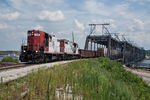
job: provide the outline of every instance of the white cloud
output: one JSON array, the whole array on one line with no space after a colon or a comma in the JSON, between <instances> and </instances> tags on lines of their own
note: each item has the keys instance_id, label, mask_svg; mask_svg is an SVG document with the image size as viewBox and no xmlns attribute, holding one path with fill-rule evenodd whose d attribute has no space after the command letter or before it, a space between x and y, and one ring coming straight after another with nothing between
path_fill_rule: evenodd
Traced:
<instances>
[{"instance_id":1,"label":"white cloud","mask_svg":"<svg viewBox=\"0 0 150 100\"><path fill-rule=\"evenodd\" d=\"M40 20L44 20L53 21L60 21L64 19L64 13L63 15L62 11L58 10L59 11L49 11L46 10L42 11L38 17Z\"/></svg>"},{"instance_id":2,"label":"white cloud","mask_svg":"<svg viewBox=\"0 0 150 100\"><path fill-rule=\"evenodd\" d=\"M134 31L135 29L134 25L129 25L128 27L130 31Z\"/></svg>"},{"instance_id":3,"label":"white cloud","mask_svg":"<svg viewBox=\"0 0 150 100\"><path fill-rule=\"evenodd\" d=\"M115 8L112 8L113 12L112 15L115 14L119 17L127 18L128 19L132 18L133 14L131 13L129 12L131 11L128 11L130 4L126 3L122 3L124 4L119 4L113 7Z\"/></svg>"},{"instance_id":4,"label":"white cloud","mask_svg":"<svg viewBox=\"0 0 150 100\"><path fill-rule=\"evenodd\" d=\"M116 18L120 17L121 18L132 19L133 17L133 13L129 11L129 8L130 4L128 3L122 3L110 6L102 2L95 0L86 0L83 7L82 6L83 10L84 10L89 14L87 15L91 14L95 14L100 17L102 16L103 17L107 17Z\"/></svg>"},{"instance_id":5,"label":"white cloud","mask_svg":"<svg viewBox=\"0 0 150 100\"><path fill-rule=\"evenodd\" d=\"M105 16L109 16L110 14L110 13L106 11L106 9L105 5L101 2L99 2L95 0L86 0L84 4L83 9L87 10L88 12L94 14L94 13L97 14Z\"/></svg>"},{"instance_id":6,"label":"white cloud","mask_svg":"<svg viewBox=\"0 0 150 100\"><path fill-rule=\"evenodd\" d=\"M141 30L144 28L144 22L142 20L138 19L134 19L135 24L138 25Z\"/></svg>"},{"instance_id":7,"label":"white cloud","mask_svg":"<svg viewBox=\"0 0 150 100\"><path fill-rule=\"evenodd\" d=\"M35 25L37 26L33 27L33 29L38 30L43 30L43 26L39 25Z\"/></svg>"},{"instance_id":8,"label":"white cloud","mask_svg":"<svg viewBox=\"0 0 150 100\"><path fill-rule=\"evenodd\" d=\"M0 13L0 19L15 20L18 19L20 15L20 13L18 12L12 12L10 13Z\"/></svg>"},{"instance_id":9,"label":"white cloud","mask_svg":"<svg viewBox=\"0 0 150 100\"><path fill-rule=\"evenodd\" d=\"M136 32L135 34L131 35L130 36L131 39L137 43L137 45L142 46L146 47L144 48L149 48L150 38L149 40L150 34L149 33L141 32Z\"/></svg>"},{"instance_id":10,"label":"white cloud","mask_svg":"<svg viewBox=\"0 0 150 100\"><path fill-rule=\"evenodd\" d=\"M146 4L144 3L150 2L150 0L128 0L132 2L136 2L140 4L141 5Z\"/></svg>"},{"instance_id":11,"label":"white cloud","mask_svg":"<svg viewBox=\"0 0 150 100\"><path fill-rule=\"evenodd\" d=\"M9 28L7 27L9 26L5 23L0 23L0 30L3 29Z\"/></svg>"},{"instance_id":12,"label":"white cloud","mask_svg":"<svg viewBox=\"0 0 150 100\"><path fill-rule=\"evenodd\" d=\"M45 8L50 8L51 6L60 5L58 4L63 4L64 0L43 0L45 1L41 0L6 0L8 3L10 5L14 8L18 10L28 10L26 11L31 10L35 10L39 9L37 10Z\"/></svg>"},{"instance_id":13,"label":"white cloud","mask_svg":"<svg viewBox=\"0 0 150 100\"><path fill-rule=\"evenodd\" d=\"M142 20L135 18L135 20L134 18L128 26L129 31L134 32L136 35L136 32L140 32L138 31L143 32L145 30L145 26L144 28L145 24Z\"/></svg>"},{"instance_id":14,"label":"white cloud","mask_svg":"<svg viewBox=\"0 0 150 100\"><path fill-rule=\"evenodd\" d=\"M80 23L76 18L74 21L76 25L79 29L84 30L85 29L84 24Z\"/></svg>"}]
</instances>

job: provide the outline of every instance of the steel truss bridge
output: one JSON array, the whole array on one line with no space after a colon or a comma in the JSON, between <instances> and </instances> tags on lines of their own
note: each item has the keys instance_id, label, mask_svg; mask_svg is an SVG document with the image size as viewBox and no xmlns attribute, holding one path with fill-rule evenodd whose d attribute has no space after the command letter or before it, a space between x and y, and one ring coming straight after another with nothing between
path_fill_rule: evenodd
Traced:
<instances>
[{"instance_id":1,"label":"steel truss bridge","mask_svg":"<svg viewBox=\"0 0 150 100\"><path fill-rule=\"evenodd\" d=\"M139 47L132 43L126 40L124 36L124 39L122 40L119 39L117 34L115 34L115 37L117 38L114 38L107 28L106 26L110 24L107 23L105 24L88 24L91 26L90 33L86 38L85 47L84 49L87 50L94 50L92 51L103 50L105 55L105 56L113 60L119 60L125 64L129 64L135 62L137 62L145 58L146 53L144 49L140 47ZM97 25L103 26L102 27L102 35L95 35L94 33Z\"/></svg>"}]
</instances>

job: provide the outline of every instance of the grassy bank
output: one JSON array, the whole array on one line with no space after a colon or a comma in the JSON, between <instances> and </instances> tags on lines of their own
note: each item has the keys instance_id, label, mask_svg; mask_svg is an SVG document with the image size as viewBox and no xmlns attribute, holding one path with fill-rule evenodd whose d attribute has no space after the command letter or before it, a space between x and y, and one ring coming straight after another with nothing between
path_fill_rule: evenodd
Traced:
<instances>
[{"instance_id":1,"label":"grassy bank","mask_svg":"<svg viewBox=\"0 0 150 100\"><path fill-rule=\"evenodd\" d=\"M140 78L136 75L133 75L132 73L125 70L124 69L121 64L109 60L104 58L98 58L96 59L82 60L62 65L59 65L49 69L40 69L36 72L34 72L30 74L23 78L21 78L15 81L10 82L7 84L0 84L0 100L16 99L45 100L45 99L50 100L66 100L70 98L74 100L78 99L79 100L133 100L150 100L150 87Z\"/></svg>"}]
</instances>

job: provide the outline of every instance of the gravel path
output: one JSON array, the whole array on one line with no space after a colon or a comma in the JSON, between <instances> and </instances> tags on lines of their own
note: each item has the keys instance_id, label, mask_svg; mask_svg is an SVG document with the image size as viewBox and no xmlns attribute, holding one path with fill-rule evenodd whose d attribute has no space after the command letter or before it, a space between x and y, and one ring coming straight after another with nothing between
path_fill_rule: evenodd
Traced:
<instances>
[{"instance_id":1,"label":"gravel path","mask_svg":"<svg viewBox=\"0 0 150 100\"><path fill-rule=\"evenodd\" d=\"M138 75L144 80L148 83L149 87L150 85L150 71L146 71L141 69L131 69L127 67L124 66L125 69L132 72L133 73Z\"/></svg>"},{"instance_id":2,"label":"gravel path","mask_svg":"<svg viewBox=\"0 0 150 100\"><path fill-rule=\"evenodd\" d=\"M6 82L17 79L18 78L26 76L27 74L33 72L33 70L35 70L44 66L49 67L53 67L55 65L64 64L70 62L75 61L77 60L71 60L69 61L61 61L48 63L44 64L34 65L26 67L16 69L12 69L3 71L0 72L0 82Z\"/></svg>"}]
</instances>

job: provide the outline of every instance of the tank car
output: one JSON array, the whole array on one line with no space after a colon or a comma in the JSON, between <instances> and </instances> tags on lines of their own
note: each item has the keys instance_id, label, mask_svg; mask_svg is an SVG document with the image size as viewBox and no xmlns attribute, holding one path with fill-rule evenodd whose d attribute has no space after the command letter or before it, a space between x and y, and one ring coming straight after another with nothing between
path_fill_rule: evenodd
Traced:
<instances>
[{"instance_id":1,"label":"tank car","mask_svg":"<svg viewBox=\"0 0 150 100\"><path fill-rule=\"evenodd\" d=\"M60 60L73 59L80 58L80 54L78 52L78 44L65 39L59 39L54 36L56 35L52 35L42 31L36 30L29 30L27 33L27 45L22 45L21 48L20 61L23 62L39 63L43 62L47 62L55 60Z\"/></svg>"}]
</instances>

